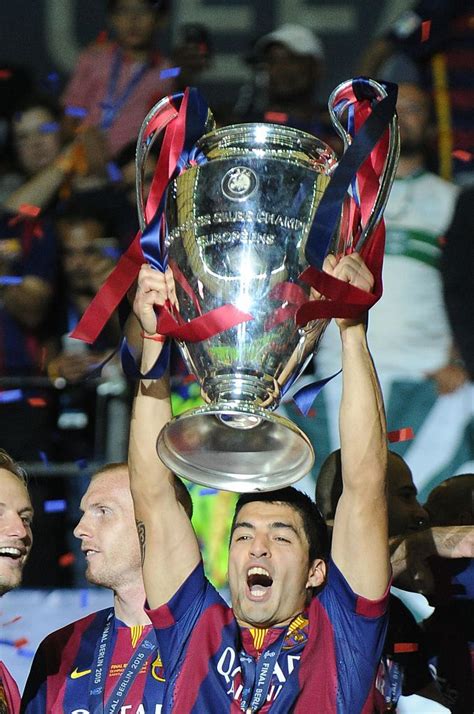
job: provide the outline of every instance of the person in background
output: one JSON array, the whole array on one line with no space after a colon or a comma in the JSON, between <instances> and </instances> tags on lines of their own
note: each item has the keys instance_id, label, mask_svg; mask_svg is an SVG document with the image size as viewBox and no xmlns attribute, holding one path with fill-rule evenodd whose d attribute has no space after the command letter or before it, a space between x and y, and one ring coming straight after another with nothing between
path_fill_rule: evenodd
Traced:
<instances>
[{"instance_id":1,"label":"person in background","mask_svg":"<svg viewBox=\"0 0 474 714\"><path fill-rule=\"evenodd\" d=\"M458 364L467 371L470 381L474 383L474 292L472 288L472 278L474 271L474 187L465 189L459 197L452 222L446 234L446 240L441 265L445 303L454 339L459 351L458 358Z\"/></svg>"},{"instance_id":2,"label":"person in background","mask_svg":"<svg viewBox=\"0 0 474 714\"><path fill-rule=\"evenodd\" d=\"M11 124L12 115L16 112L16 107L22 103L26 97L31 95L33 90L33 83L31 72L25 67L2 61L0 65L0 206L3 202L4 198L21 185L22 179L15 161L14 150L11 134L12 129Z\"/></svg>"},{"instance_id":3,"label":"person in background","mask_svg":"<svg viewBox=\"0 0 474 714\"><path fill-rule=\"evenodd\" d=\"M103 210L92 214L77 198L64 206L56 220L60 275L54 326L46 369L53 386L62 387L54 391L58 401L56 440L55 449L67 461L91 456L95 447L95 428L97 416L96 386L87 381L94 375L119 380L124 392L126 387L118 365L118 358L114 357L101 370L101 365L114 353L121 339L117 316L113 317L100 337L91 346L69 336L92 299L114 268L119 255L117 240L109 234L110 222Z\"/></svg>"},{"instance_id":4,"label":"person in background","mask_svg":"<svg viewBox=\"0 0 474 714\"><path fill-rule=\"evenodd\" d=\"M67 140L63 128L63 118L61 109L52 98L39 95L32 95L22 101L11 119L11 129L14 153L21 181L19 186L3 198L2 205L5 210L13 214L20 212L23 206L31 206L43 213L53 213L60 200L69 195L72 190L79 190L98 186L105 182L105 168L94 135L90 132L84 131Z\"/></svg>"},{"instance_id":5,"label":"person in background","mask_svg":"<svg viewBox=\"0 0 474 714\"><path fill-rule=\"evenodd\" d=\"M360 73L368 76L381 77L393 81L413 81L419 83L433 99L435 132L427 140L433 149L430 156L429 167L445 179L464 185L471 185L474 178L472 157L474 150L473 91L474 27L471 0L418 0L414 2L405 2L406 8L369 47L361 61Z\"/></svg>"},{"instance_id":6,"label":"person in background","mask_svg":"<svg viewBox=\"0 0 474 714\"><path fill-rule=\"evenodd\" d=\"M474 709L474 552L466 552L464 558L449 561L434 555L429 562L434 584L428 601L435 609L432 615L423 622L427 653L436 672L436 676L455 714L470 714ZM430 492L425 504L433 525L444 529L448 526L469 529L474 536L474 473L465 473L448 478Z\"/></svg>"},{"instance_id":7,"label":"person in background","mask_svg":"<svg viewBox=\"0 0 474 714\"><path fill-rule=\"evenodd\" d=\"M156 31L167 19L167 10L164 4L150 0L108 0L107 15L113 36L113 41L97 42L84 50L62 97L62 104L69 121L70 132L80 126L95 130L98 142L102 141L106 156L114 158L123 147L136 138L144 118L155 102L175 90L176 84L173 76L166 76L166 70L172 69L170 63L155 49L154 42Z\"/></svg>"},{"instance_id":8,"label":"person in background","mask_svg":"<svg viewBox=\"0 0 474 714\"><path fill-rule=\"evenodd\" d=\"M26 477L24 472L4 450L0 448L0 597L20 585L21 581L23 568L29 555L33 541L32 528L33 510L26 483ZM20 710L20 696L17 686L3 663L0 660L0 711L4 714L18 714Z\"/></svg>"},{"instance_id":9,"label":"person in background","mask_svg":"<svg viewBox=\"0 0 474 714\"><path fill-rule=\"evenodd\" d=\"M321 40L312 30L302 25L287 23L257 40L248 61L254 68L254 83L252 87L245 85L241 90L234 112L238 121L263 121L271 123L279 123L311 133L317 137L333 144L338 151L341 147L330 124L326 109L318 102L318 91L324 68L324 50Z\"/></svg>"},{"instance_id":10,"label":"person in background","mask_svg":"<svg viewBox=\"0 0 474 714\"><path fill-rule=\"evenodd\" d=\"M127 464L118 463L107 465L94 474L81 501L82 516L73 533L80 540L86 563L86 578L93 585L108 588L113 591L113 606L91 614L48 635L40 645L35 655L22 699L21 711L28 714L62 711L113 711L114 700L116 711L127 711L159 712L164 693L165 678L152 627L143 609L145 598L141 569L140 550L135 528ZM185 486L177 478L175 484L177 496L191 518L191 501ZM137 656L140 667L132 666Z\"/></svg>"},{"instance_id":11,"label":"person in background","mask_svg":"<svg viewBox=\"0 0 474 714\"><path fill-rule=\"evenodd\" d=\"M400 697L416 694L429 700L445 704L441 692L436 684L430 671L427 658L423 650L423 634L410 611L399 598L391 593L390 601L388 629L376 684L376 712L395 711ZM392 451L388 451L387 490L389 537L392 541L427 528L429 520L428 514L417 499L417 491L409 468L401 456ZM337 450L329 455L322 465L316 484L316 502L328 524L332 524L342 489L341 451ZM397 681L399 685L392 689L390 684Z\"/></svg>"},{"instance_id":12,"label":"person in background","mask_svg":"<svg viewBox=\"0 0 474 714\"><path fill-rule=\"evenodd\" d=\"M407 426L413 429L416 438L398 443L392 448L404 457L414 475L416 485L423 499L432 486L461 466L472 451L468 435L472 418L473 392L466 369L460 364L445 308L440 268L445 233L451 222L459 190L455 185L426 170L425 165L426 140L430 127L430 98L418 85L402 82L399 86L397 106L400 126L401 150L396 177L385 209L386 239L382 278L384 288L382 298L371 311L368 329L386 406L389 432ZM340 392L340 378L336 377L326 385L315 404L315 417L301 417L290 404L290 415L310 437L323 457L337 447L337 408ZM331 323L323 336L315 361L317 376L321 378L334 374L340 363L337 331Z\"/></svg>"}]
</instances>

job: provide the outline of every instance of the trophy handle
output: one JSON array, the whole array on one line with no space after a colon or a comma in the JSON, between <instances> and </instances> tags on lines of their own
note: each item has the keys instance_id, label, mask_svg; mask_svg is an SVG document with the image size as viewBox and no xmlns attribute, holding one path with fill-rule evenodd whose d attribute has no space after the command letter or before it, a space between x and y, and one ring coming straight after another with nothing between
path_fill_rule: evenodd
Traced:
<instances>
[{"instance_id":1,"label":"trophy handle","mask_svg":"<svg viewBox=\"0 0 474 714\"><path fill-rule=\"evenodd\" d=\"M369 218L362 230L361 236L357 242L357 250L359 251L376 228L382 217L390 192L391 187L394 180L398 162L400 146L398 119L395 113L389 127L389 141L387 157L381 179L381 185ZM328 101L328 110L334 127L344 143L344 153L352 143L353 137L345 130L340 121L340 116L345 107L337 108L335 102L336 96L342 91L352 86L352 79L338 85L331 94ZM372 79L365 80L371 87L377 96L383 99L387 96L387 92L381 84Z\"/></svg>"},{"instance_id":2,"label":"trophy handle","mask_svg":"<svg viewBox=\"0 0 474 714\"><path fill-rule=\"evenodd\" d=\"M147 226L146 214L145 210L146 204L146 200L143 189L145 168L147 159L152 146L157 138L171 121L177 117L178 113L171 105L168 97L164 97L153 106L146 116L142 124L138 137L136 151L136 187L137 205L140 230L143 232ZM152 123L156 125L150 133L149 128Z\"/></svg>"},{"instance_id":3,"label":"trophy handle","mask_svg":"<svg viewBox=\"0 0 474 714\"><path fill-rule=\"evenodd\" d=\"M143 190L144 177L146 162L150 151L156 140L166 128L178 115L178 110L172 103L170 97L167 96L158 101L147 114L143 122L137 139L136 158L136 187L137 205L140 229L143 233L148 224L146 216L146 200ZM212 114L209 110L204 133L205 134L215 128L215 122Z\"/></svg>"}]
</instances>

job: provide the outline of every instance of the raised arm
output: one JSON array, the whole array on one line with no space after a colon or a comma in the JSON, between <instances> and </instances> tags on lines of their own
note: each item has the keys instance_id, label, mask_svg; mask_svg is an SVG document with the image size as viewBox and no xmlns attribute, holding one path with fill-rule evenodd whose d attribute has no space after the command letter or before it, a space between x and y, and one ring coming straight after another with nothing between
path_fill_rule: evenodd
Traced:
<instances>
[{"instance_id":1,"label":"raised arm","mask_svg":"<svg viewBox=\"0 0 474 714\"><path fill-rule=\"evenodd\" d=\"M130 431L129 462L131 485L138 531L142 550L144 584L149 605L153 609L169 601L200 560L199 547L191 523L182 506L177 500L173 483L174 476L157 457L156 444L158 434L171 417L168 377L158 380L141 379L138 384L133 406ZM163 305L166 300L175 301L174 288L171 271L164 274L142 265L133 309L144 333L142 359L142 373L147 373L160 353L164 343L154 340L156 329L155 305Z\"/></svg>"},{"instance_id":2,"label":"raised arm","mask_svg":"<svg viewBox=\"0 0 474 714\"><path fill-rule=\"evenodd\" d=\"M380 598L386 590L390 575L387 521L386 484L387 449L385 415L379 384L367 343L364 322L355 320L338 320L342 344L343 390L340 412L340 430L343 491L336 510L332 544L332 558L356 593L370 599ZM338 264L332 256L325 264L325 269L336 277L369 292L374 284L372 276L359 256L352 254L343 258Z\"/></svg>"}]
</instances>

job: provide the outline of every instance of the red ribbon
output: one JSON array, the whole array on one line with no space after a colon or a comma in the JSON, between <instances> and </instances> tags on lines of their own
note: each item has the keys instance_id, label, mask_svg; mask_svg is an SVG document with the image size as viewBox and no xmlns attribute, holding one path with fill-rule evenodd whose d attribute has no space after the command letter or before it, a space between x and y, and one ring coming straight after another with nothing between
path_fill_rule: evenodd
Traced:
<instances>
[{"instance_id":1,"label":"red ribbon","mask_svg":"<svg viewBox=\"0 0 474 714\"><path fill-rule=\"evenodd\" d=\"M171 314L166 307L160 311L157 323L157 332L163 335L187 342L197 342L205 340L238 324L249 321L253 319L252 315L248 314L229 304L227 304L208 312L204 315L193 319L189 322L180 324Z\"/></svg>"},{"instance_id":2,"label":"red ribbon","mask_svg":"<svg viewBox=\"0 0 474 714\"><path fill-rule=\"evenodd\" d=\"M133 241L100 290L92 300L75 329L71 332L71 336L91 344L95 341L139 273L140 267L145 261L140 243L141 232L139 231ZM145 139L167 126L160 156L145 209L147 219L154 215L153 211L159 206L164 192L173 174L184 143L184 129L177 129L175 124L185 124L185 111L187 104L185 92L179 113L169 100L169 105L160 115L150 122L145 133Z\"/></svg>"}]
</instances>

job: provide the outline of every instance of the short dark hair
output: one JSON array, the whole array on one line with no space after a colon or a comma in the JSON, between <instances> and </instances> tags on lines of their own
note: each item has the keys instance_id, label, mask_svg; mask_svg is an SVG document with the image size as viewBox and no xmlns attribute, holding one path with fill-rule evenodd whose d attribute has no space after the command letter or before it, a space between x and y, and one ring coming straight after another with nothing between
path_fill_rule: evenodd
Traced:
<instances>
[{"instance_id":1,"label":"short dark hair","mask_svg":"<svg viewBox=\"0 0 474 714\"><path fill-rule=\"evenodd\" d=\"M5 450L0 448L0 468L8 471L18 478L19 481L27 488L27 475L25 471Z\"/></svg>"},{"instance_id":2,"label":"short dark hair","mask_svg":"<svg viewBox=\"0 0 474 714\"><path fill-rule=\"evenodd\" d=\"M326 524L317 506L311 498L302 492L292 487L288 487L277 490L264 492L255 492L242 494L237 501L231 527L231 539L234 530L237 517L242 507L249 503L257 502L280 503L287 505L300 514L309 548L309 562L312 563L315 559L320 558L327 560L329 553L329 544Z\"/></svg>"}]
</instances>

